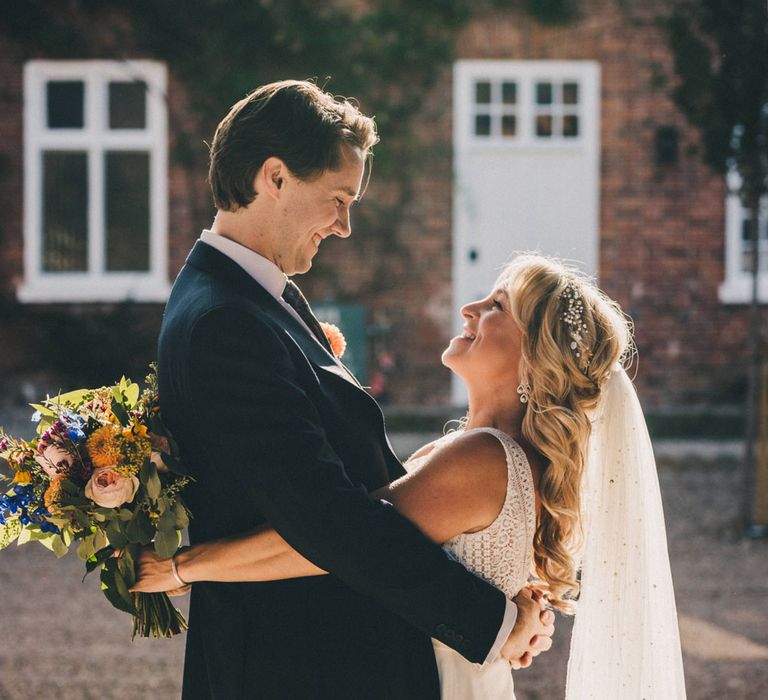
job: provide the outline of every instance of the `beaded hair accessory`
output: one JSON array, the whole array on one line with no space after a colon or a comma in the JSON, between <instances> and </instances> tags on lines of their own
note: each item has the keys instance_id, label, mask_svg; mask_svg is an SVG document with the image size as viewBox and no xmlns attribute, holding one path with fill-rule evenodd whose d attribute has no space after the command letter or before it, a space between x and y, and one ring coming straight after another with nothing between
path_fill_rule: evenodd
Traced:
<instances>
[{"instance_id":1,"label":"beaded hair accessory","mask_svg":"<svg viewBox=\"0 0 768 700\"><path fill-rule=\"evenodd\" d=\"M573 280L568 280L565 288L560 297L565 308L561 317L562 321L568 326L571 339L570 347L577 359L577 363L586 375L591 360L591 353L585 351L584 337L587 333L587 326L584 320L584 305L582 297L577 285ZM581 360L583 354L587 356L585 360Z\"/></svg>"}]
</instances>

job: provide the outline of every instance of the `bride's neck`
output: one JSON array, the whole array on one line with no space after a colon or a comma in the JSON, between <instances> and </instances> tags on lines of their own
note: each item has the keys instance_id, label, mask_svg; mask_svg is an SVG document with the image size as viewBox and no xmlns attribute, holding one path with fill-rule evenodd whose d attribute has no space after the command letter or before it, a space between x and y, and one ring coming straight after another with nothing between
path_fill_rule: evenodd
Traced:
<instances>
[{"instance_id":1,"label":"bride's neck","mask_svg":"<svg viewBox=\"0 0 768 700\"><path fill-rule=\"evenodd\" d=\"M514 395L499 392L479 391L470 389L468 415L466 429L472 429L482 427L491 427L502 431L514 437L521 435L523 418L525 414L526 406L520 402L519 397L515 391Z\"/></svg>"}]
</instances>

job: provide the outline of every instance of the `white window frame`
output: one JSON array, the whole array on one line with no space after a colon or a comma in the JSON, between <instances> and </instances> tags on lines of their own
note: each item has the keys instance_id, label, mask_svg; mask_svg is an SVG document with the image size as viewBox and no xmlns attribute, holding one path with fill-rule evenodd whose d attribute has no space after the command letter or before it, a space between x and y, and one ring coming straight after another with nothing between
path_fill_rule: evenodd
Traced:
<instances>
[{"instance_id":1,"label":"white window frame","mask_svg":"<svg viewBox=\"0 0 768 700\"><path fill-rule=\"evenodd\" d=\"M24 280L17 290L19 301L27 303L83 302L115 302L128 300L140 302L164 302L169 295L168 264L168 149L166 94L167 74L165 64L147 60L123 61L59 61L35 60L24 64ZM51 272L42 270L43 180L42 153L50 150L81 151L87 153L88 171L88 270L83 272ZM114 272L106 270L105 231L104 152L121 150L148 152L150 162L149 185L149 270L145 272ZM142 80L147 84L146 103L146 129L108 129L108 85L110 81ZM76 129L49 129L47 125L46 84L52 80L75 80L84 82L84 127Z\"/></svg>"},{"instance_id":2,"label":"white window frame","mask_svg":"<svg viewBox=\"0 0 768 700\"><path fill-rule=\"evenodd\" d=\"M454 97L454 143L461 147L497 149L575 149L590 148L599 137L599 114L593 114L589 106L591 91L599 90L599 80L596 76L594 61L516 60L495 60L473 59L458 61L454 67L454 85L457 91ZM476 111L474 84L479 81L489 81L492 85L492 102L488 110L494 117L504 113L515 114L517 119L517 132L515 136L502 136L498 130L489 136L479 136L474 133L474 118ZM562 112L575 113L579 116L579 135L574 137L555 136L539 137L535 135L534 118L537 112L563 116ZM579 103L574 106L557 103L549 106L537 105L535 101L535 88L538 81L559 84L573 82L579 86ZM503 105L500 100L494 99L499 91L495 85L505 81L517 83L516 105Z\"/></svg>"},{"instance_id":3,"label":"white window frame","mask_svg":"<svg viewBox=\"0 0 768 700\"><path fill-rule=\"evenodd\" d=\"M742 268L743 254L742 225L747 213L737 193L741 182L737 171L731 171L727 176L727 192L725 207L725 278L719 289L719 300L725 304L749 304L752 299L752 273ZM760 259L761 270L758 281L758 298L763 303L768 302L768 244L761 240ZM761 232L765 230L768 219L768 197L764 197L761 202L760 213Z\"/></svg>"}]
</instances>

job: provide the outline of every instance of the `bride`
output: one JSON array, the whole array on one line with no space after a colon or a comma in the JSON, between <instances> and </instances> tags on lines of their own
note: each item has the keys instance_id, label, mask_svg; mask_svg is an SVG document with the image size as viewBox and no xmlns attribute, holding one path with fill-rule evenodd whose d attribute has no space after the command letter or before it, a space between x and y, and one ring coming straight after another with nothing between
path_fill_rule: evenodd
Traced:
<instances>
[{"instance_id":1,"label":"bride","mask_svg":"<svg viewBox=\"0 0 768 700\"><path fill-rule=\"evenodd\" d=\"M371 495L389 502L458 560L512 598L528 584L557 611L576 615L568 673L567 699L679 700L685 696L677 622L660 497L652 450L634 389L622 366L632 355L631 327L619 308L585 276L551 258L521 254L505 268L487 298L463 306L464 333L452 339L441 361L466 383L470 409L460 428L419 449L406 463L408 474ZM266 581L326 574L290 547L273 529L265 529L184 549L171 560L161 560L149 546L141 553L136 591L163 591L198 581ZM514 699L513 678L504 659L481 666L467 661L450 648L433 639L444 700ZM526 655L519 665L527 666L532 659Z\"/></svg>"}]
</instances>

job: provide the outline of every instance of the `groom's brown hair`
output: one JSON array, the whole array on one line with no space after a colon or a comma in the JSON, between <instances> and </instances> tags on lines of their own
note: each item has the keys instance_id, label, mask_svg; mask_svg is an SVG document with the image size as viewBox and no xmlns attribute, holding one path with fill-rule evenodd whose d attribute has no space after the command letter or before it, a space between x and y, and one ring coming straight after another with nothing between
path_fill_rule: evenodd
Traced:
<instances>
[{"instance_id":1,"label":"groom's brown hair","mask_svg":"<svg viewBox=\"0 0 768 700\"><path fill-rule=\"evenodd\" d=\"M267 158L276 157L282 159L293 174L303 180L311 180L329 170L335 170L341 165L342 145L360 148L368 162L372 148L378 140L374 121L346 99L333 96L309 81L284 80L259 87L234 105L218 126L210 150L209 180L216 208L230 212L249 204L256 196L253 185L257 173Z\"/></svg>"}]
</instances>

